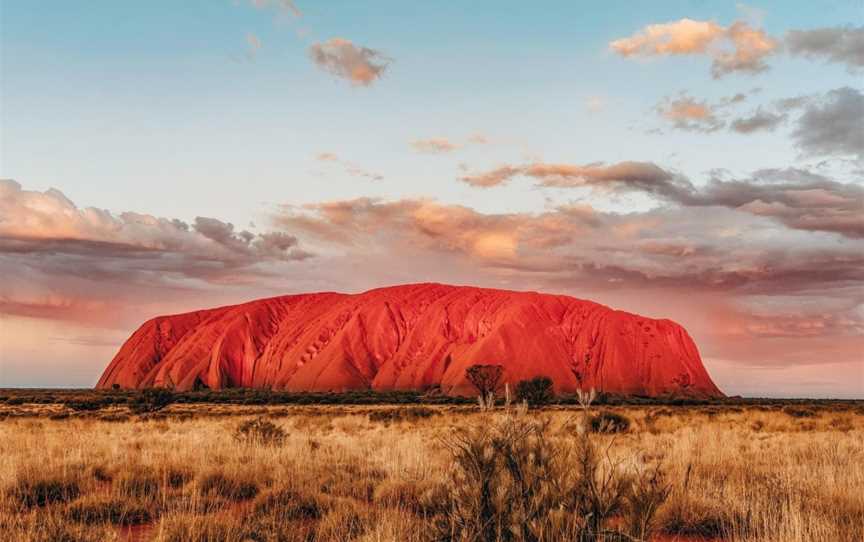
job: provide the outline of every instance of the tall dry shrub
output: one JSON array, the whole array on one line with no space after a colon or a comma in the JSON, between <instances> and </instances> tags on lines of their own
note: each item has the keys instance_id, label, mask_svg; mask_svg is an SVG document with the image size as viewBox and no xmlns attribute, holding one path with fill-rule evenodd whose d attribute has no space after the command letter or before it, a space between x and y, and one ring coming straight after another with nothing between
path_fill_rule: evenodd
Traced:
<instances>
[{"instance_id":1,"label":"tall dry shrub","mask_svg":"<svg viewBox=\"0 0 864 542\"><path fill-rule=\"evenodd\" d=\"M585 394L582 415L577 421L576 439L554 438L548 419L528 415L527 405L495 411L485 410L479 423L461 428L442 440L452 459L451 504L437 524L439 539L449 541L509 542L539 542L565 540L592 542L611 540L647 540L654 531L656 511L667 497L669 491L659 467L650 472L625 468L624 460L613 460L614 437L604 445L589 429L591 395ZM627 466L640 463L634 459ZM623 516L624 522L612 520Z\"/></svg>"},{"instance_id":2,"label":"tall dry shrub","mask_svg":"<svg viewBox=\"0 0 864 542\"><path fill-rule=\"evenodd\" d=\"M652 469L647 469L636 474L632 479L629 490L625 496L624 513L627 531L630 536L639 540L647 540L658 530L657 513L660 507L668 498L671 492L672 486L667 480L659 464Z\"/></svg>"},{"instance_id":3,"label":"tall dry shrub","mask_svg":"<svg viewBox=\"0 0 864 542\"><path fill-rule=\"evenodd\" d=\"M464 428L443 440L454 462L450 507L438 527L442 540L512 541L529 540L552 540L550 524L553 510L560 502L561 488L553 486L559 482L557 461L560 450L548 439L548 423L510 414L489 422Z\"/></svg>"}]
</instances>

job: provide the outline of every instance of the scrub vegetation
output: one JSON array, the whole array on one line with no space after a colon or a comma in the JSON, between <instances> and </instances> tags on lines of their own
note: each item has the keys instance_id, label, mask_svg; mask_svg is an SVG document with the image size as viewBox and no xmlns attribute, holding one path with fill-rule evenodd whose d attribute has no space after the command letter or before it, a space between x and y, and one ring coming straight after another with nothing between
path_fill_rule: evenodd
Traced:
<instances>
[{"instance_id":1,"label":"scrub vegetation","mask_svg":"<svg viewBox=\"0 0 864 542\"><path fill-rule=\"evenodd\" d=\"M722 540L748 542L860 541L864 530L864 406L859 402L728 401L697 404L610 404L607 398L576 397L546 406L474 404L258 404L172 400L156 409L139 408L132 393L78 392L67 401L29 401L39 393L0 391L0 528L6 539L25 541L345 541L687 541Z\"/></svg>"}]
</instances>

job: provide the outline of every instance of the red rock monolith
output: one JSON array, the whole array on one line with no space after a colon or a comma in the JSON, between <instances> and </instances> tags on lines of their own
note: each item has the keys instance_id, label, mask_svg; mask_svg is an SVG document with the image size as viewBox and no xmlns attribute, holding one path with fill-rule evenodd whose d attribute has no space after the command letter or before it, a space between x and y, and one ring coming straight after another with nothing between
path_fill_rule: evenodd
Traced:
<instances>
[{"instance_id":1,"label":"red rock monolith","mask_svg":"<svg viewBox=\"0 0 864 542\"><path fill-rule=\"evenodd\" d=\"M703 366L697 347L683 327L669 320L647 318L567 296L436 284L413 284L376 289L359 294L313 293L262 299L238 305L154 318L144 323L123 345L98 381L97 388L139 388L163 386L185 391L202 385L212 389L247 387L295 391L398 390L402 389L425 390L438 387L447 394L474 394L474 389L466 378L466 369L475 364L501 364L504 369L502 385L541 375L552 378L557 393L592 388L611 393L646 396L674 395L696 397L723 396Z\"/></svg>"}]
</instances>

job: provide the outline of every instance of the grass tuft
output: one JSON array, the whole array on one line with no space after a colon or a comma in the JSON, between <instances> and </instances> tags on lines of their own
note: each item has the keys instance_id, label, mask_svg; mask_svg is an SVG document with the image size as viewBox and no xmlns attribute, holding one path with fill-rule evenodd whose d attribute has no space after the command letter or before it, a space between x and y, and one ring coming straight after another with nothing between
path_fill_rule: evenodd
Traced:
<instances>
[{"instance_id":1,"label":"grass tuft","mask_svg":"<svg viewBox=\"0 0 864 542\"><path fill-rule=\"evenodd\" d=\"M152 467L143 465L133 465L121 471L114 481L114 486L116 491L121 497L131 499L148 499L153 500L157 498L162 488L162 479L158 472Z\"/></svg>"},{"instance_id":2,"label":"grass tuft","mask_svg":"<svg viewBox=\"0 0 864 542\"><path fill-rule=\"evenodd\" d=\"M77 478L67 474L54 475L50 474L43 476L30 472L20 474L18 480L8 491L8 497L14 502L24 508L43 507L51 504L68 502L73 500L79 496L81 492L80 482Z\"/></svg>"},{"instance_id":3,"label":"grass tuft","mask_svg":"<svg viewBox=\"0 0 864 542\"><path fill-rule=\"evenodd\" d=\"M590 427L592 432L599 433L623 433L628 431L631 425L631 420L627 417L618 413L610 411L602 411L590 417Z\"/></svg>"},{"instance_id":4,"label":"grass tuft","mask_svg":"<svg viewBox=\"0 0 864 542\"><path fill-rule=\"evenodd\" d=\"M118 525L138 525L152 522L154 515L152 508L148 503L139 502L131 499L120 499L112 497L95 496L82 499L71 504L66 511L67 517L72 521L87 524L95 524L108 523Z\"/></svg>"},{"instance_id":5,"label":"grass tuft","mask_svg":"<svg viewBox=\"0 0 864 542\"><path fill-rule=\"evenodd\" d=\"M319 520L330 508L329 500L321 496L291 488L280 488L271 490L259 496L252 507L256 515L263 516L275 514L288 520Z\"/></svg>"},{"instance_id":6,"label":"grass tuft","mask_svg":"<svg viewBox=\"0 0 864 542\"><path fill-rule=\"evenodd\" d=\"M199 482L199 488L202 496L215 496L230 500L239 501L248 500L253 498L260 492L259 483L250 477L234 478L228 476L222 472L217 471L204 475Z\"/></svg>"},{"instance_id":7,"label":"grass tuft","mask_svg":"<svg viewBox=\"0 0 864 542\"><path fill-rule=\"evenodd\" d=\"M279 426L263 417L259 417L254 419L245 421L238 426L235 431L233 437L239 443L247 445L270 446L282 446L287 438L287 432Z\"/></svg>"}]
</instances>

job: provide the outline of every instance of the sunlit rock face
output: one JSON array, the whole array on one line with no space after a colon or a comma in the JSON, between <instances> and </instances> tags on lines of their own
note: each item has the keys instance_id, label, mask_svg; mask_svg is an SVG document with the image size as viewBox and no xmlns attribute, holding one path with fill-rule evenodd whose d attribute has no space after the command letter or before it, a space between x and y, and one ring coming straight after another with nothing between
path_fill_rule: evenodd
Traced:
<instances>
[{"instance_id":1,"label":"sunlit rock face","mask_svg":"<svg viewBox=\"0 0 864 542\"><path fill-rule=\"evenodd\" d=\"M672 395L698 397L723 396L704 368L696 345L681 326L671 321L646 318L568 296L435 284L416 284L383 288L353 295L328 292L282 296L237 305L155 318L145 322L123 345L100 378L97 388L140 388L162 386L176 389L249 387L294 391L397 390L439 388L447 394L475 394L465 370L473 364L499 364L505 369L502 381L512 383L539 375L551 377L557 393L593 388L612 393L646 396Z\"/></svg>"}]
</instances>

